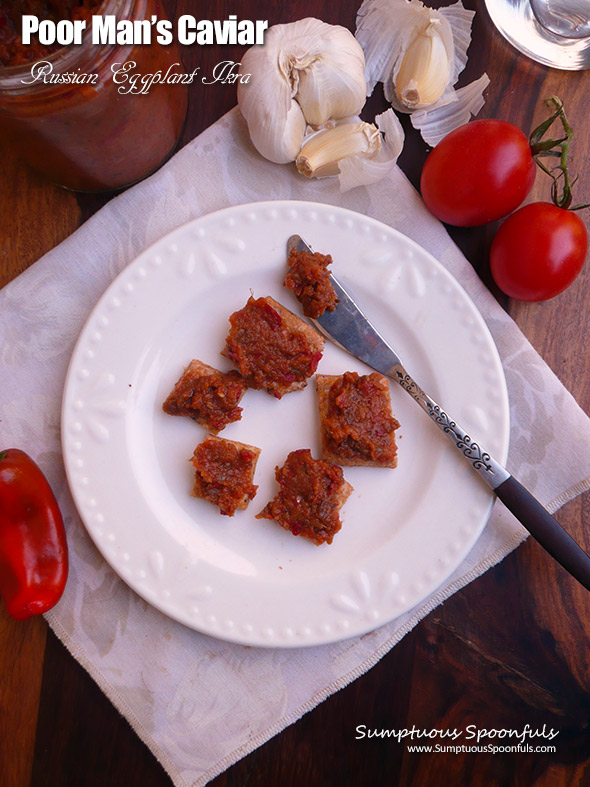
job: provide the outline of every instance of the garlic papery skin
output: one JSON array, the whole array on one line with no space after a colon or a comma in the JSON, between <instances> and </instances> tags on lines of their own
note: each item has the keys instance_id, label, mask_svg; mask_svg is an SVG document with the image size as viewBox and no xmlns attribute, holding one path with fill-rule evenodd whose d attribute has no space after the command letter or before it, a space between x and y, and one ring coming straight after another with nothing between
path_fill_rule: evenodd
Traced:
<instances>
[{"instance_id":1,"label":"garlic papery skin","mask_svg":"<svg viewBox=\"0 0 590 787\"><path fill-rule=\"evenodd\" d=\"M424 140L433 147L452 131L470 120L472 115L477 115L485 103L483 96L483 92L490 82L489 78L485 72L481 77L462 88L456 90L456 101L422 112L418 111L412 114L411 122L414 127L419 130Z\"/></svg>"},{"instance_id":2,"label":"garlic papery skin","mask_svg":"<svg viewBox=\"0 0 590 787\"><path fill-rule=\"evenodd\" d=\"M339 166L340 161L351 156L360 155L367 158L374 158L381 148L381 137L377 127L368 123L360 122L358 123L347 123L328 130L324 130L312 135L302 148L296 159L296 165L299 172L308 177L321 177L338 175L340 171Z\"/></svg>"},{"instance_id":3,"label":"garlic papery skin","mask_svg":"<svg viewBox=\"0 0 590 787\"><path fill-rule=\"evenodd\" d=\"M340 191L344 192L359 186L366 186L376 183L384 178L392 171L403 148L405 138L403 129L399 120L391 108L375 117L375 123L381 134L381 147L377 154L369 158L357 155L343 159L339 164L340 172L339 177Z\"/></svg>"},{"instance_id":4,"label":"garlic papery skin","mask_svg":"<svg viewBox=\"0 0 590 787\"><path fill-rule=\"evenodd\" d=\"M330 122L359 114L366 100L365 64L362 49L350 31L343 27L327 24L315 18L307 18L296 22L273 26L267 31L264 44L251 47L242 58L239 75L250 75L247 81L238 83L238 104L247 124L252 142L261 155L277 164L294 161L301 147L307 126L318 127Z\"/></svg>"},{"instance_id":5,"label":"garlic papery skin","mask_svg":"<svg viewBox=\"0 0 590 787\"><path fill-rule=\"evenodd\" d=\"M432 20L423 30L419 30L403 56L394 85L395 92L400 102L406 107L413 109L421 109L436 103L442 96L449 82L451 66L447 49L439 32L439 20Z\"/></svg>"}]
</instances>

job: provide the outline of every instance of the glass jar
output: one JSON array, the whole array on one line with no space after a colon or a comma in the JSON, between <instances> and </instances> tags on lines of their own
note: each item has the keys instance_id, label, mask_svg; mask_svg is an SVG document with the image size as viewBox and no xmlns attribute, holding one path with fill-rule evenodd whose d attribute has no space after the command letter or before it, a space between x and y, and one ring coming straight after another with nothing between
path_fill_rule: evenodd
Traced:
<instances>
[{"instance_id":1,"label":"glass jar","mask_svg":"<svg viewBox=\"0 0 590 787\"><path fill-rule=\"evenodd\" d=\"M135 45L93 45L88 30L81 44L62 48L41 59L51 64L52 74L96 74L94 84L55 84L32 80L30 64L0 68L0 133L8 138L16 152L34 168L60 186L79 191L94 192L120 189L141 179L156 169L173 153L182 132L188 103L188 84L162 82L152 84L147 93L119 91L130 86L115 83L113 69L134 61L133 72L142 75L167 72L184 73L177 45L163 46L156 42L153 28L152 43ZM117 19L144 20L156 15L160 19L166 18L159 0L106 0L95 13L116 15Z\"/></svg>"}]
</instances>

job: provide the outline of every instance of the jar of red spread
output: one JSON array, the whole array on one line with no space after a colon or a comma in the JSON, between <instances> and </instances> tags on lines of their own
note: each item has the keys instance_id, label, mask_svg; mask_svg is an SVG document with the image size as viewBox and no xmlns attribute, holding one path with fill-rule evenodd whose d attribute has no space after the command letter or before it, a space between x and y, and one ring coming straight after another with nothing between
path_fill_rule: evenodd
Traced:
<instances>
[{"instance_id":1,"label":"jar of red spread","mask_svg":"<svg viewBox=\"0 0 590 787\"><path fill-rule=\"evenodd\" d=\"M61 186L78 191L104 191L118 189L142 179L162 164L173 151L182 132L188 102L188 85L179 81L184 71L177 46L157 44L155 28L150 44L91 44L90 21L92 15L115 15L117 19L139 21L166 18L159 0L0 0L0 135L7 137L16 151L34 168ZM19 39L21 14L31 14L48 19L87 19L88 24L81 44L52 49L36 42L25 47ZM179 75L179 79L159 82L153 79L148 92L140 92L139 76L134 91L129 90L133 73L147 79L158 73ZM63 80L63 74L70 74L69 81Z\"/></svg>"}]
</instances>

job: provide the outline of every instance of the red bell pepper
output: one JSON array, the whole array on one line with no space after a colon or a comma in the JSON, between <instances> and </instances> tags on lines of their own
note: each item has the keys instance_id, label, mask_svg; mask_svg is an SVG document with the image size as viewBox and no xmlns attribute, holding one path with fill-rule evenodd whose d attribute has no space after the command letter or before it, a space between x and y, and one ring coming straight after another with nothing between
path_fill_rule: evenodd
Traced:
<instances>
[{"instance_id":1,"label":"red bell pepper","mask_svg":"<svg viewBox=\"0 0 590 787\"><path fill-rule=\"evenodd\" d=\"M8 614L15 619L22 620L45 612L53 607L62 595L68 575L68 552L63 520L56 500L49 484L39 467L26 453L18 449L0 450L0 595L4 600Z\"/></svg>"}]
</instances>

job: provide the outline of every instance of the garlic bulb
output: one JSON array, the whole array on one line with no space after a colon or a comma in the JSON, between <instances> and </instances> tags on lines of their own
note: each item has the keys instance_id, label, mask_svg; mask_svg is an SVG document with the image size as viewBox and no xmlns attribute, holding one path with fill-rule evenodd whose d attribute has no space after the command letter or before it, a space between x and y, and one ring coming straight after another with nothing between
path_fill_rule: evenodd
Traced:
<instances>
[{"instance_id":1,"label":"garlic bulb","mask_svg":"<svg viewBox=\"0 0 590 787\"><path fill-rule=\"evenodd\" d=\"M298 154L308 125L318 128L331 121L339 120L359 114L366 100L365 63L362 48L347 28L327 24L315 18L308 18L293 23L277 25L267 31L264 45L251 47L242 58L240 74L250 74L248 81L238 84L238 104L247 124L253 144L264 157L276 163L286 163L294 161Z\"/></svg>"},{"instance_id":2,"label":"garlic bulb","mask_svg":"<svg viewBox=\"0 0 590 787\"><path fill-rule=\"evenodd\" d=\"M372 184L383 178L392 170L403 147L404 134L400 121L390 109L375 118L376 125L367 123L354 119L330 129L323 130L306 138L296 161L298 171L308 177L321 177L338 175L341 192L359 186Z\"/></svg>"},{"instance_id":3,"label":"garlic bulb","mask_svg":"<svg viewBox=\"0 0 590 787\"><path fill-rule=\"evenodd\" d=\"M474 107L483 105L484 79L474 83L479 94L474 96L474 89L467 91L456 91L453 87L467 62L467 52L471 39L471 28L474 12L466 10L460 2L435 10L426 6L419 0L364 0L357 15L356 36L365 53L367 85L369 96L378 81L383 82L385 98L399 111L410 113L412 124L420 128L423 138L430 144L435 144L441 137L437 119L440 115L427 119L425 115L444 106L448 108L444 115L445 128L451 130L468 121ZM420 112L420 118L415 117L414 112Z\"/></svg>"}]
</instances>

